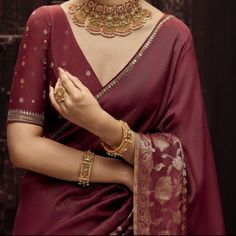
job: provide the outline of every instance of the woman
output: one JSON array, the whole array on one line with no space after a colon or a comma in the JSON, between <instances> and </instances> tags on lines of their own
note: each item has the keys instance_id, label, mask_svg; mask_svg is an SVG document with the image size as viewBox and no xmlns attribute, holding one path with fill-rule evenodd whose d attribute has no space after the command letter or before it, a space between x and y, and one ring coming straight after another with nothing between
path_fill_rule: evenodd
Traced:
<instances>
[{"instance_id":1,"label":"woman","mask_svg":"<svg viewBox=\"0 0 236 236\"><path fill-rule=\"evenodd\" d=\"M74 234L87 235L128 234L143 235L172 234L223 234L224 230L216 176L213 158L192 38L190 31L181 21L174 17L163 13L142 0L73 0L60 5L40 7L32 13L26 25L15 69L8 115L8 145L12 163L17 167L27 169L27 173L22 180L20 197L13 234Z\"/></svg>"}]
</instances>

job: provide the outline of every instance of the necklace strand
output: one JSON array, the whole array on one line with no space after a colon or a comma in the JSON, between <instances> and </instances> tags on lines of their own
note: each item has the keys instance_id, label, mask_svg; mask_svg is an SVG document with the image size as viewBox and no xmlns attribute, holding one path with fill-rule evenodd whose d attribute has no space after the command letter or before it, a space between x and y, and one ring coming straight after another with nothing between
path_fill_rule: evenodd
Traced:
<instances>
[{"instance_id":1,"label":"necklace strand","mask_svg":"<svg viewBox=\"0 0 236 236\"><path fill-rule=\"evenodd\" d=\"M126 36L135 30L140 29L148 20L152 18L152 12L149 10L142 7L138 0L129 0L123 4L119 4L113 5L100 3L95 0L89 0L84 3L80 4L72 4L69 8L69 12L73 17L73 21L76 25L80 27L84 27L89 33L96 35L101 35L105 37L110 38L117 36Z\"/></svg>"}]
</instances>

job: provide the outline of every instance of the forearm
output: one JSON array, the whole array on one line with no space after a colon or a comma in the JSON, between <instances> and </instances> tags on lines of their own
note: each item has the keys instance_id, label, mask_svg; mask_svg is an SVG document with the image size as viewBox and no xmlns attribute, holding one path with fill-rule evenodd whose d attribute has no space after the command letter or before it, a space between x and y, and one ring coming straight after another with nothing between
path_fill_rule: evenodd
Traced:
<instances>
[{"instance_id":1,"label":"forearm","mask_svg":"<svg viewBox=\"0 0 236 236\"><path fill-rule=\"evenodd\" d=\"M24 142L24 148L15 148L18 154L10 152L10 155L17 155L16 162L16 166L33 171L46 175L60 179L70 181L76 181L78 180L81 162L83 158L83 152L64 145L49 139L41 137L34 137L29 140ZM95 155L91 175L90 182L103 183L117 183L126 184L126 181L129 176L131 167L123 161L112 159L107 158Z\"/></svg>"}]
</instances>

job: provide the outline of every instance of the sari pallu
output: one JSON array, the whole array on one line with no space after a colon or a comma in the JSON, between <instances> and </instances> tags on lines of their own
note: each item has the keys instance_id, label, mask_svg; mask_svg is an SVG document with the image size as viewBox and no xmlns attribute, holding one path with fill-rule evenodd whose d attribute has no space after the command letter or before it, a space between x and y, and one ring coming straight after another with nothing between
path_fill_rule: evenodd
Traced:
<instances>
[{"instance_id":1,"label":"sari pallu","mask_svg":"<svg viewBox=\"0 0 236 236\"><path fill-rule=\"evenodd\" d=\"M57 78L56 67L61 66L79 78L98 100L103 109L117 119L125 120L136 133L135 168L135 182L133 195L124 185L114 184L93 184L85 189L68 182L55 179L39 174L30 172L23 178L18 209L15 222L14 234L73 234L86 235L133 234L137 235L188 234L224 234L224 229L219 194L209 134L191 33L183 23L174 17L166 15L159 21L152 32L134 56L112 81L102 87L94 72L76 41L71 28L60 6L40 7L29 19L19 53L15 71L9 108L8 122L25 122L41 125L44 129L44 136L79 150L91 150L100 155L107 157L97 137L87 131L64 120L51 107L47 93L49 84L55 85ZM35 47L42 48L39 53L35 54ZM33 62L27 58L34 53ZM29 86L31 90L24 94ZM27 70L27 63L32 65ZM35 70L39 72L32 77Z\"/></svg>"}]
</instances>

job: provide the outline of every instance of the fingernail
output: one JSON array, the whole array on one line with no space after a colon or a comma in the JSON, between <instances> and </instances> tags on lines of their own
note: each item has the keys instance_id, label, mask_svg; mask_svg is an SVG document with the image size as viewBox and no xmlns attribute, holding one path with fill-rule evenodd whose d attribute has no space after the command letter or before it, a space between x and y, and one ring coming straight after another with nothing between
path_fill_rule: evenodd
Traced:
<instances>
[{"instance_id":1,"label":"fingernail","mask_svg":"<svg viewBox=\"0 0 236 236\"><path fill-rule=\"evenodd\" d=\"M58 72L61 73L66 72L60 67L58 67Z\"/></svg>"}]
</instances>

